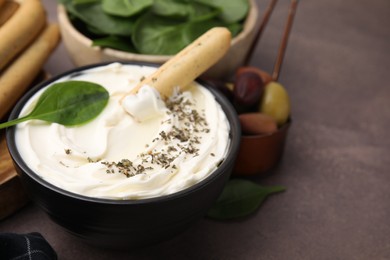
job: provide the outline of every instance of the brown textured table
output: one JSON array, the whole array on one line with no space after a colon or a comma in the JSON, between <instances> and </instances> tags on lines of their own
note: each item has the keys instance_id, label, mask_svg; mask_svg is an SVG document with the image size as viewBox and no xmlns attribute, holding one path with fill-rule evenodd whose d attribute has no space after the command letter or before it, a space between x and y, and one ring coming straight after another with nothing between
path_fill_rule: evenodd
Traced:
<instances>
[{"instance_id":1,"label":"brown textured table","mask_svg":"<svg viewBox=\"0 0 390 260\"><path fill-rule=\"evenodd\" d=\"M390 126L390 85L389 81L390 65L390 0L359 1L351 0L300 1L280 79L291 94L293 121L284 156L279 166L266 178L254 178L257 182L267 185L285 185L289 190L268 199L256 214L243 220L228 222L217 222L204 219L178 237L153 247L132 252L113 252L91 247L77 241L52 222L41 210L31 203L15 214L0 222L0 232L40 232L54 248L61 259L223 259L390 259L390 140L388 133ZM288 9L289 1L279 1L253 57L251 64L271 71ZM72 67L62 44L45 66L47 71L54 75ZM56 20L54 0L44 0L52 21ZM264 9L268 1L258 0Z\"/></svg>"}]
</instances>

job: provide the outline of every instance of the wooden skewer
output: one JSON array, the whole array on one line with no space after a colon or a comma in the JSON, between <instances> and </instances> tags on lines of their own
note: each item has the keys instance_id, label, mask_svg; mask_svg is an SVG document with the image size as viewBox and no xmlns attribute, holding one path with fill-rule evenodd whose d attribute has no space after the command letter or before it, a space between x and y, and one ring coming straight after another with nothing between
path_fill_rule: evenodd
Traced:
<instances>
[{"instance_id":1,"label":"wooden skewer","mask_svg":"<svg viewBox=\"0 0 390 260\"><path fill-rule=\"evenodd\" d=\"M274 67L272 75L272 80L277 81L279 77L280 72L283 61L284 56L287 45L289 35L292 27L293 21L295 15L298 2L298 0L292 0L290 5L289 12L285 29L278 53Z\"/></svg>"},{"instance_id":2,"label":"wooden skewer","mask_svg":"<svg viewBox=\"0 0 390 260\"><path fill-rule=\"evenodd\" d=\"M265 12L261 23L259 27L257 33L256 31L255 39L252 43L244 61L244 65L248 65L250 61L251 57L264 30L272 13L277 1L278 0L271 0Z\"/></svg>"}]
</instances>

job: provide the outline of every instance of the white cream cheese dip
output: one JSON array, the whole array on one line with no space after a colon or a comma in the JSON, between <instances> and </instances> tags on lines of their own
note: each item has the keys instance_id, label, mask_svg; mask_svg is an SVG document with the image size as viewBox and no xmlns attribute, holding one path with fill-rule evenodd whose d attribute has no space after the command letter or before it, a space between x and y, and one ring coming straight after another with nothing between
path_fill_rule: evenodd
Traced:
<instances>
[{"instance_id":1,"label":"white cream cheese dip","mask_svg":"<svg viewBox=\"0 0 390 260\"><path fill-rule=\"evenodd\" d=\"M195 82L187 91L175 95L165 102L161 101L155 90L147 86L141 88L140 92L151 100L138 104L132 108L131 98L121 103L121 98L127 93L144 77L155 71L154 67L112 63L112 64L86 70L71 76L62 78L51 84L71 80L80 80L93 82L101 85L107 89L110 95L108 105L98 117L84 125L70 127L38 120L32 120L18 124L16 134L16 145L24 161L34 172L50 183L70 192L92 197L115 199L138 199L156 197L180 191L197 183L214 171L225 157L230 142L229 135L230 126L225 114L214 97L206 88ZM22 116L31 111L43 90L43 88L27 102L21 113ZM142 121L128 113L127 110L136 111L142 117ZM152 111L153 116L149 116L142 111Z\"/></svg>"}]
</instances>

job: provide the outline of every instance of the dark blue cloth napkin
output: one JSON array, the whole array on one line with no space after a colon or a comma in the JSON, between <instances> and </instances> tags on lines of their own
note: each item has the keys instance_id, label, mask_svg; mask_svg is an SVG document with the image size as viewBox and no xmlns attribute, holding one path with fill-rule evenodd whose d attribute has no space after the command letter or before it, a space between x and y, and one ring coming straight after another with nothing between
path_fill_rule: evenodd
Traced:
<instances>
[{"instance_id":1,"label":"dark blue cloth napkin","mask_svg":"<svg viewBox=\"0 0 390 260\"><path fill-rule=\"evenodd\" d=\"M57 260L57 254L43 236L39 233L34 232L26 234L4 233L0 233L0 259L3 260Z\"/></svg>"}]
</instances>

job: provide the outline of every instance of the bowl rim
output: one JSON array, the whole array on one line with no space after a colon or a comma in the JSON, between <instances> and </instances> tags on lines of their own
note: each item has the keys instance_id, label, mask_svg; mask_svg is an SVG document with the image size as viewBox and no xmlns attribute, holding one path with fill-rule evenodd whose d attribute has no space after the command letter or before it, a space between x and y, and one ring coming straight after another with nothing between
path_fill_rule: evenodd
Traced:
<instances>
[{"instance_id":1,"label":"bowl rim","mask_svg":"<svg viewBox=\"0 0 390 260\"><path fill-rule=\"evenodd\" d=\"M240 143L241 129L236 111L235 110L228 99L204 81L200 79L194 80L206 87L213 95L215 99L220 105L226 116L230 124L230 129L229 134L230 140L227 155L215 170L205 178L199 182L184 189L170 194L156 197L136 199L115 199L91 197L68 191L52 184L45 180L32 170L27 165L18 151L15 138L16 126L8 127L5 132L8 151L13 161L27 176L46 188L59 194L66 197L92 203L116 205L140 205L152 203L159 203L163 201L168 201L177 199L181 197L185 197L202 188L215 179L222 175L230 161L234 162L238 154ZM42 88L51 84L57 80L63 77L78 73L81 71L108 65L114 63L118 63L126 65L136 65L157 67L162 65L156 63L135 61L110 61L106 62L101 62L78 67L68 70L38 84L30 89L20 98L11 111L8 119L10 120L18 117L25 103L36 93ZM233 165L230 175L232 175Z\"/></svg>"},{"instance_id":2,"label":"bowl rim","mask_svg":"<svg viewBox=\"0 0 390 260\"><path fill-rule=\"evenodd\" d=\"M92 46L92 40L83 34L74 27L70 20L64 5L60 3L57 7L57 13L58 19L60 26L66 28L73 37L79 41L82 45L90 47L94 49L95 51L103 53L118 59L127 59L144 60L147 62L162 62L166 61L174 55L159 55L143 54L123 51L105 47L103 48L99 46ZM249 4L249 7L247 15L243 23L243 27L242 31L233 38L232 37L231 46L235 45L238 42L244 40L246 36L250 34L252 29L257 26L258 6L255 0L248 0Z\"/></svg>"}]
</instances>

